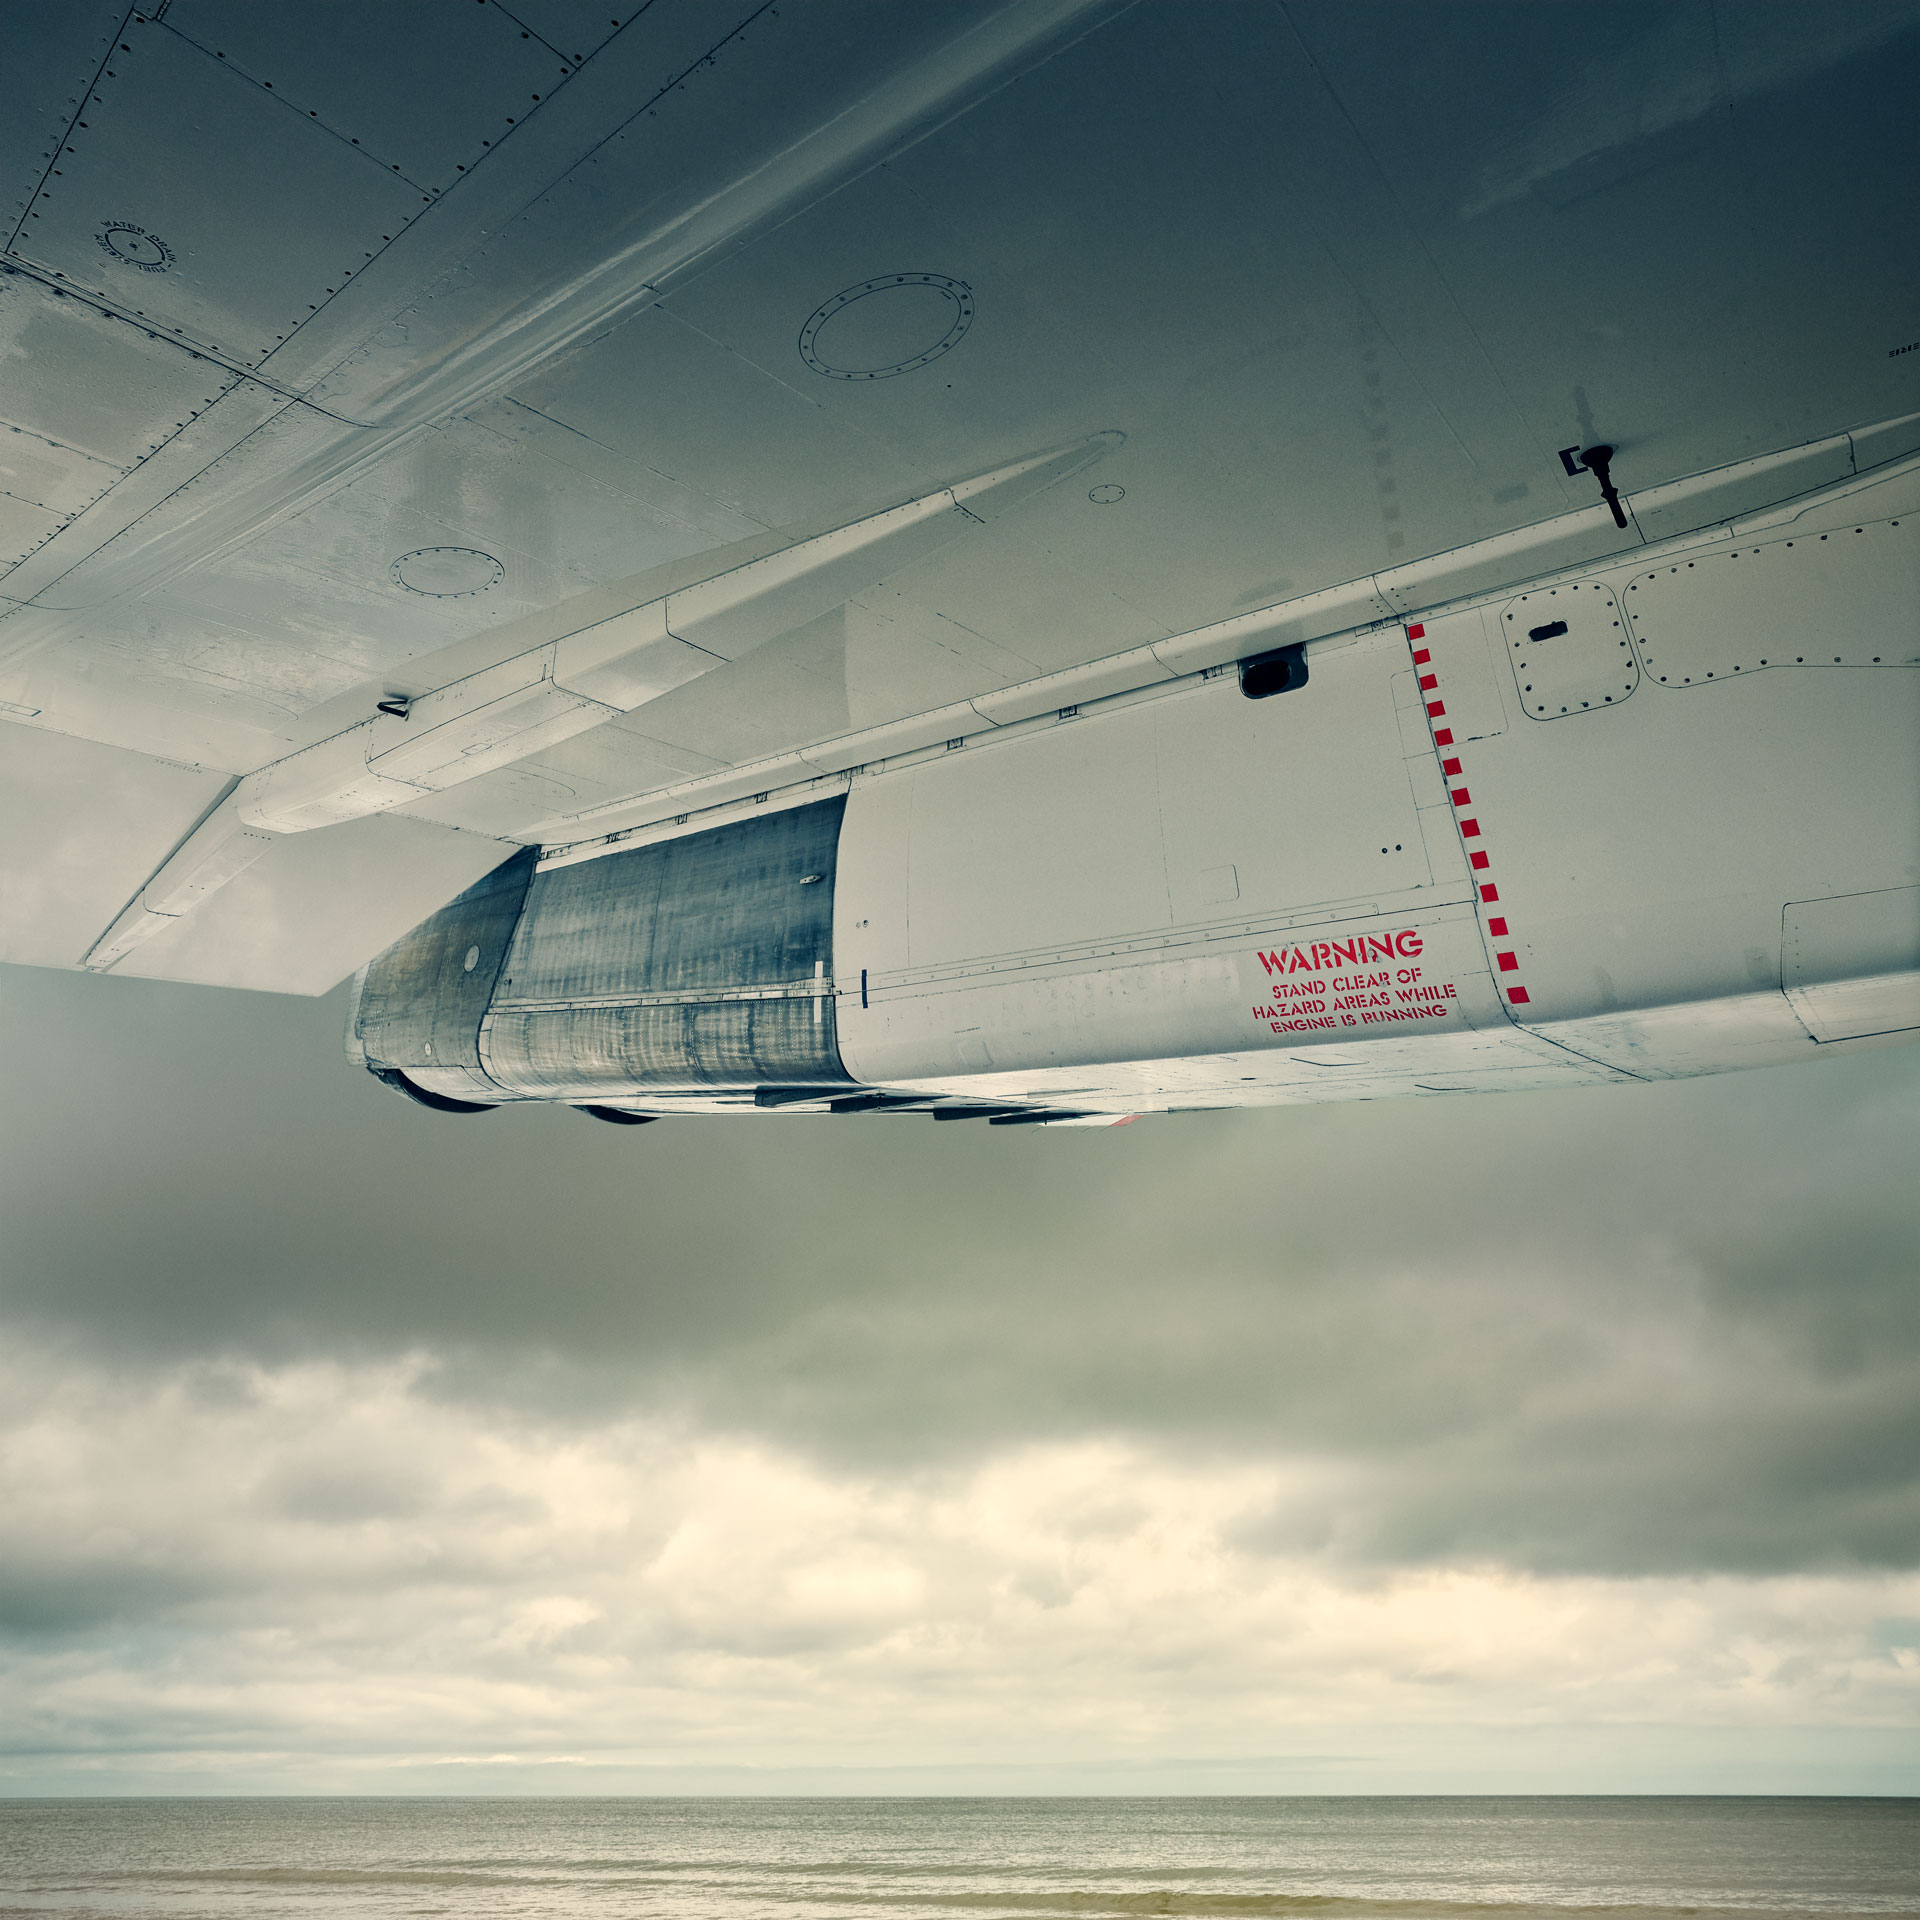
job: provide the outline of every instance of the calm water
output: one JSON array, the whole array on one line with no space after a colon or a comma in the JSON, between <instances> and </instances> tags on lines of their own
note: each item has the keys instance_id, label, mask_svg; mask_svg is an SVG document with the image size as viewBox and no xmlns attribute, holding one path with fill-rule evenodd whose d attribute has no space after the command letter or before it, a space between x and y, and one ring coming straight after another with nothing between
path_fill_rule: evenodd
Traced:
<instances>
[{"instance_id":1,"label":"calm water","mask_svg":"<svg viewBox=\"0 0 1920 1920\"><path fill-rule=\"evenodd\" d=\"M1654 1798L944 1799L506 1799L0 1800L0 1914L183 1916L640 1916L904 1920L965 1920L965 1916L1324 1915L1329 1920L1605 1911L1618 1920L1665 1914L1920 1914L1920 1800Z\"/></svg>"}]
</instances>

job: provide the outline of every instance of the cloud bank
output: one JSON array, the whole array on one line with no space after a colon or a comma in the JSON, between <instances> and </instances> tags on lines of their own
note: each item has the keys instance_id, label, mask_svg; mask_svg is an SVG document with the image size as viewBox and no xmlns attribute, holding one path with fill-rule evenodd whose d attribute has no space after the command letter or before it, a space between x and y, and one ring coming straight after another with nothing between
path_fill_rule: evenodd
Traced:
<instances>
[{"instance_id":1,"label":"cloud bank","mask_svg":"<svg viewBox=\"0 0 1920 1920\"><path fill-rule=\"evenodd\" d=\"M1920 1062L1910 1050L1675 1086L1147 1121L1120 1134L1042 1138L887 1119L603 1128L568 1112L446 1120L407 1106L337 1062L337 1007L14 970L0 999L14 1097L0 1126L0 1706L12 1790L135 1781L637 1783L707 1769L1050 1768L1273 1765L1255 1784L1591 1780L1721 1784L1763 1749L1779 1780L1920 1781L1906 1747L1920 1697L1920 1206L1911 1176Z\"/></svg>"}]
</instances>

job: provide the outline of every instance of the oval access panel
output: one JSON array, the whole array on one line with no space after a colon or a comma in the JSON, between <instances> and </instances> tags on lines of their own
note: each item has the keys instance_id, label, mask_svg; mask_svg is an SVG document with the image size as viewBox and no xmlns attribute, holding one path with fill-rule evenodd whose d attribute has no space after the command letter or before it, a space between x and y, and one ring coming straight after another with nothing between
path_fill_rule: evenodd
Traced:
<instances>
[{"instance_id":1,"label":"oval access panel","mask_svg":"<svg viewBox=\"0 0 1920 1920\"><path fill-rule=\"evenodd\" d=\"M965 282L936 273L913 272L882 275L842 291L813 312L802 329L797 346L805 363L823 377L851 381L887 378L923 367L953 349L970 329L975 313L972 291Z\"/></svg>"}]
</instances>

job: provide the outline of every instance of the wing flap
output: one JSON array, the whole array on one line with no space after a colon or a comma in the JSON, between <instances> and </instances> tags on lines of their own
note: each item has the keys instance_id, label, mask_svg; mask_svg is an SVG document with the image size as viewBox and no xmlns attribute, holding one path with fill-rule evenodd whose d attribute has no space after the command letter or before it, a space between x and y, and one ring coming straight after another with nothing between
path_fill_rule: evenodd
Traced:
<instances>
[{"instance_id":1,"label":"wing flap","mask_svg":"<svg viewBox=\"0 0 1920 1920\"><path fill-rule=\"evenodd\" d=\"M225 885L145 939L114 966L115 972L151 978L306 995L322 994L507 858L514 847L488 837L413 819L380 814L275 840Z\"/></svg>"},{"instance_id":2,"label":"wing flap","mask_svg":"<svg viewBox=\"0 0 1920 1920\"><path fill-rule=\"evenodd\" d=\"M95 941L230 784L230 775L192 768L122 748L12 722L0 722L0 961L30 965L76 968Z\"/></svg>"},{"instance_id":3,"label":"wing flap","mask_svg":"<svg viewBox=\"0 0 1920 1920\"><path fill-rule=\"evenodd\" d=\"M510 854L512 846L480 834L404 817L378 816L259 844L259 836L235 835L211 850L217 872L185 871L157 893L148 884L206 826L220 824L220 799L232 776L16 723L0 721L0 962L76 969L130 910L158 923L112 970L156 978L302 994L321 994Z\"/></svg>"}]
</instances>

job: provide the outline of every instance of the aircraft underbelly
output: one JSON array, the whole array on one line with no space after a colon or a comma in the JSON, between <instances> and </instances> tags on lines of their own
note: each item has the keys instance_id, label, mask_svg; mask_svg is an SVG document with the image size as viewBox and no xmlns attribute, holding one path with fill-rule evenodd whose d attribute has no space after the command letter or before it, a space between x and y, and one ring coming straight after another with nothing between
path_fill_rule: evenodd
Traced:
<instances>
[{"instance_id":1,"label":"aircraft underbelly","mask_svg":"<svg viewBox=\"0 0 1920 1920\"><path fill-rule=\"evenodd\" d=\"M1834 591L1835 509L1823 518L1699 545L1692 560L1636 561L1329 638L1309 648L1304 685L1253 700L1232 668L1193 674L844 776L831 794L764 795L719 827L676 829L593 857L520 855L370 966L360 988L354 1033L368 1064L449 1100L555 1099L665 1111L812 1105L868 1090L922 1105L1087 1114L1568 1085L1702 1073L1920 1037L1920 693L1911 623L1912 521L1894 512L1846 529L1845 589Z\"/></svg>"}]
</instances>

